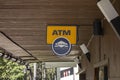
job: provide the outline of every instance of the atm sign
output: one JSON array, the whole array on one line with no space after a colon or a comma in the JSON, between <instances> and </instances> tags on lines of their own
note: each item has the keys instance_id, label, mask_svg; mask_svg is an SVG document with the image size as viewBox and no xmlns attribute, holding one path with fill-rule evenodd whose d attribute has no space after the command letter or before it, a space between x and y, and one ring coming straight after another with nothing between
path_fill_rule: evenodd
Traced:
<instances>
[{"instance_id":1,"label":"atm sign","mask_svg":"<svg viewBox=\"0 0 120 80\"><path fill-rule=\"evenodd\" d=\"M77 26L47 26L47 44L52 44L55 39L59 37L63 37L67 38L70 42L72 44L76 44L76 39L77 31L76 33L77 29Z\"/></svg>"}]
</instances>

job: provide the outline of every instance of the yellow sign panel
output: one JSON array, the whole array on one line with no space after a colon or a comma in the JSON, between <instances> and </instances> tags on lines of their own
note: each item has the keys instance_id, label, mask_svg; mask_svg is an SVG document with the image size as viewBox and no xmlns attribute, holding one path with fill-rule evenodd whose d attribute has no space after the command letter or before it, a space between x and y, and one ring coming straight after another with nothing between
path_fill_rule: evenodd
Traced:
<instances>
[{"instance_id":1,"label":"yellow sign panel","mask_svg":"<svg viewBox=\"0 0 120 80\"><path fill-rule=\"evenodd\" d=\"M52 44L55 39L59 37L64 37L68 39L69 40L71 44L76 44L76 41L77 37L76 39L77 31L76 33L77 29L77 26L47 26L47 44Z\"/></svg>"}]
</instances>

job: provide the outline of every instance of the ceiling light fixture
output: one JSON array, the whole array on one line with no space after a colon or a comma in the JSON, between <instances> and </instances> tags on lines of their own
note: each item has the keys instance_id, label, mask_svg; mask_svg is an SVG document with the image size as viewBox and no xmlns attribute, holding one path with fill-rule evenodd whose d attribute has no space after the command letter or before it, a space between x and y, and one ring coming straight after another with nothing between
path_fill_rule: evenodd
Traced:
<instances>
[{"instance_id":1,"label":"ceiling light fixture","mask_svg":"<svg viewBox=\"0 0 120 80\"><path fill-rule=\"evenodd\" d=\"M18 59L13 57L10 59L14 62L18 61L16 60Z\"/></svg>"},{"instance_id":2,"label":"ceiling light fixture","mask_svg":"<svg viewBox=\"0 0 120 80\"><path fill-rule=\"evenodd\" d=\"M0 57L2 57L4 54L5 53L0 53Z\"/></svg>"}]
</instances>

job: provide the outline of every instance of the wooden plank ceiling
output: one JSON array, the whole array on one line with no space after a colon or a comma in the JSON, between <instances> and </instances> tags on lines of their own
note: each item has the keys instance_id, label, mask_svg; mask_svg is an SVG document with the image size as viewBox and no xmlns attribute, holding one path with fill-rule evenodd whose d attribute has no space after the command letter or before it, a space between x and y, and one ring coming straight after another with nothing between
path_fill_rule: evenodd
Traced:
<instances>
[{"instance_id":1,"label":"wooden plank ceiling","mask_svg":"<svg viewBox=\"0 0 120 80\"><path fill-rule=\"evenodd\" d=\"M0 0L0 31L4 33L16 43L32 55L26 56L21 55L23 54L18 53L20 58L21 57L24 60L35 62L38 61L73 61L73 58L76 56L81 54L78 46L79 45L82 43L86 43L87 44L92 34L92 26L94 19L99 18L103 17L102 16L99 10L96 5L96 1L98 0ZM59 57L53 54L52 50L51 49L51 45L47 45L46 42L46 26L50 24L66 25L64 24L73 25L79 25L78 28L78 35L79 39L78 44L73 46L71 53L68 55L63 57ZM13 52L12 54L16 56L18 54ZM5 43L6 44L3 40L1 43ZM35 59L36 57L37 59L37 60Z\"/></svg>"}]
</instances>

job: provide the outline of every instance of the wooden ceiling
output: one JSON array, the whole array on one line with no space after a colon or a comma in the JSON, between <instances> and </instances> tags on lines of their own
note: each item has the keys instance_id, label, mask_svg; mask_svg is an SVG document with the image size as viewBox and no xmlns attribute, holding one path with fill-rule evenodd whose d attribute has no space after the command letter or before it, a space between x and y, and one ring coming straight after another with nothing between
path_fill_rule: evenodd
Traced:
<instances>
[{"instance_id":1,"label":"wooden ceiling","mask_svg":"<svg viewBox=\"0 0 120 80\"><path fill-rule=\"evenodd\" d=\"M96 18L100 18L103 16L102 15L98 8L96 4L97 0L0 0L0 31L7 35L10 38L18 45L27 52L30 54L27 57L25 54L25 56L19 53L12 53L13 55L18 56L24 60L31 61L29 62L45 61L49 62L53 61L57 62L58 61L73 61L73 58L76 56L81 54L80 51L79 46L82 42L83 43L87 44L92 34L92 26L93 22ZM46 42L46 33L47 25L50 25L48 24L63 25L78 25L78 36L79 40L76 45L71 46L73 47L72 50L69 55L62 57L57 56L52 52L51 45L47 45ZM0 42L6 44L5 41L0 40L3 42ZM0 46L0 47L4 48L1 46Z\"/></svg>"}]
</instances>

